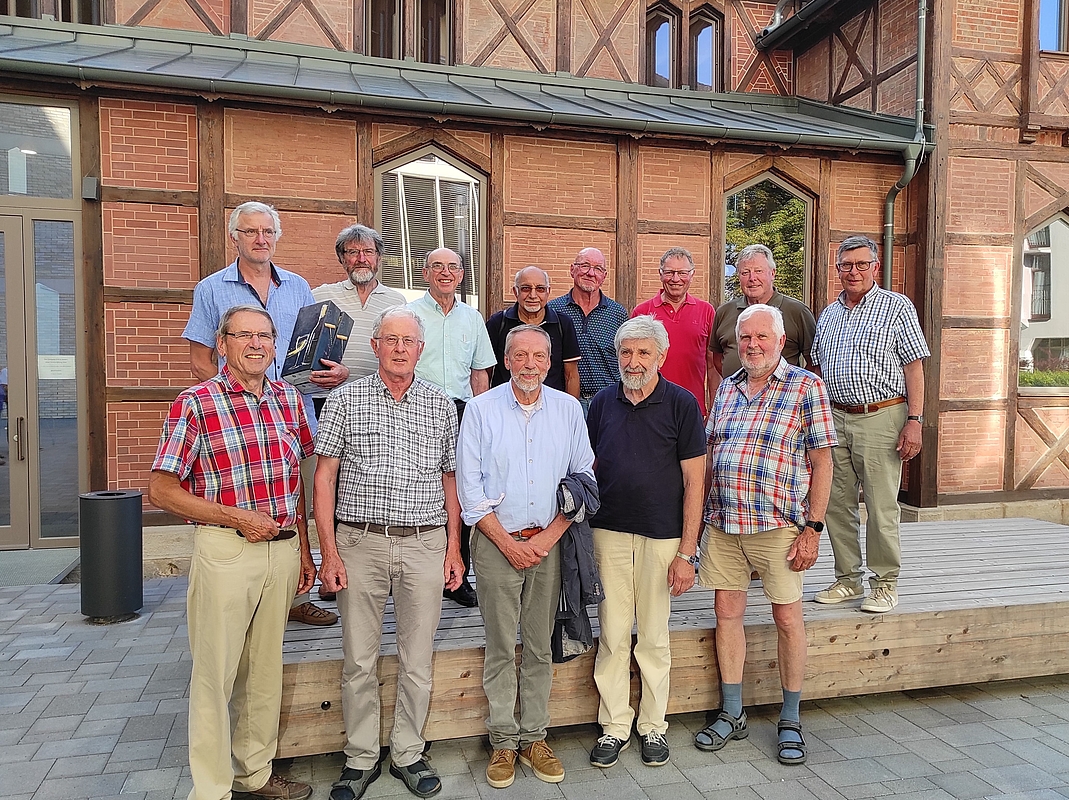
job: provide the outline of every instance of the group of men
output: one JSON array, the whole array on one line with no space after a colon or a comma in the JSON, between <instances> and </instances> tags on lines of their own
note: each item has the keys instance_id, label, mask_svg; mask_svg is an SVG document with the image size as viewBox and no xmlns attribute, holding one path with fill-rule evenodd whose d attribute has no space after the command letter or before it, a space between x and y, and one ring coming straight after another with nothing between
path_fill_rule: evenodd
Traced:
<instances>
[{"instance_id":1,"label":"group of men","mask_svg":"<svg viewBox=\"0 0 1069 800\"><path fill-rule=\"evenodd\" d=\"M736 260L742 296L717 308L689 294L695 264L687 250L672 247L660 260L662 291L631 314L601 291L608 270L603 252L587 247L574 258L571 290L551 301L550 276L538 266L523 267L514 277L515 304L487 320L456 297L465 273L459 255L445 248L427 254L423 274L429 290L413 302L377 282L384 241L374 229L352 224L338 235L335 249L347 279L316 288L271 262L282 224L273 207L251 201L234 210L228 228L238 254L234 264L198 283L186 336L197 385L179 395L166 420L149 487L153 504L196 522L187 611L193 664L189 729L193 800L233 797L308 798L312 788L273 772L281 697L281 648L286 619L328 625L338 618L308 600L315 576L300 465L316 454L311 500L321 551L320 596L337 598L343 629L342 707L346 726L345 767L330 793L332 800L358 800L381 774L377 665L385 601L393 595L400 672L390 745L391 773L418 797L432 797L443 788L421 737L431 696L432 650L444 596L481 611L486 634L483 684L489 707L487 784L498 789L513 784L517 759L547 783L564 780L564 768L547 743L554 621L576 582L598 585L600 635L594 670L602 732L589 756L593 766L612 768L636 728L645 765L669 762L666 718L671 660L668 623L671 601L698 581L715 594L722 706L693 743L711 752L748 735L742 696L746 591L756 570L778 625L782 695L778 758L789 765L808 757L798 714L806 650L801 604L803 572L815 563L825 522L834 548L836 581L814 597L821 604L863 598L862 609L878 613L895 608L899 565L897 494L903 461L919 453L925 347L914 308L905 297L878 287L876 245L862 236L844 240L835 263L844 292L816 321L804 305L775 291L772 251L752 244ZM318 397L303 397L281 379L281 366L299 308L329 298L355 319L345 357L312 374ZM873 590L865 597L858 512L860 487L868 508L867 552ZM643 690L637 712L629 703L632 630ZM523 645L517 671L517 630Z\"/></svg>"}]
</instances>

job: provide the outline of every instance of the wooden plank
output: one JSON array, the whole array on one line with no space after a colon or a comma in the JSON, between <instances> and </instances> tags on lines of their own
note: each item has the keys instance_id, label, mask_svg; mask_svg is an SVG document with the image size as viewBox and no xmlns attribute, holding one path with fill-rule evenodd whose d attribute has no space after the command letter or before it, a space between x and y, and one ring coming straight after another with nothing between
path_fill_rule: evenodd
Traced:
<instances>
[{"instance_id":1,"label":"wooden plank","mask_svg":"<svg viewBox=\"0 0 1069 800\"><path fill-rule=\"evenodd\" d=\"M572 69L571 51L572 47L572 0L556 0L556 71L570 73Z\"/></svg>"},{"instance_id":2,"label":"wooden plank","mask_svg":"<svg viewBox=\"0 0 1069 800\"><path fill-rule=\"evenodd\" d=\"M638 276L638 250L637 246L638 226L638 142L630 136L618 138L617 153L617 207L615 300L630 311L636 305Z\"/></svg>"},{"instance_id":3,"label":"wooden plank","mask_svg":"<svg viewBox=\"0 0 1069 800\"><path fill-rule=\"evenodd\" d=\"M717 308L723 301L724 266L726 253L726 237L724 175L726 156L722 147L716 147L710 153L710 170L709 263L710 267L708 301Z\"/></svg>"},{"instance_id":4,"label":"wooden plank","mask_svg":"<svg viewBox=\"0 0 1069 800\"><path fill-rule=\"evenodd\" d=\"M230 0L230 33L248 35L248 0Z\"/></svg>"},{"instance_id":5,"label":"wooden plank","mask_svg":"<svg viewBox=\"0 0 1069 800\"><path fill-rule=\"evenodd\" d=\"M638 220L636 229L638 234L688 235L693 236L710 236L711 226L707 223L673 222L668 221Z\"/></svg>"},{"instance_id":6,"label":"wooden plank","mask_svg":"<svg viewBox=\"0 0 1069 800\"><path fill-rule=\"evenodd\" d=\"M831 237L830 228L832 188L832 160L823 156L820 160L819 189L816 200L816 213L815 251L812 255L812 266L813 284L810 288L810 305L815 316L819 315L827 305L828 289L830 278L830 251Z\"/></svg>"},{"instance_id":7,"label":"wooden plank","mask_svg":"<svg viewBox=\"0 0 1069 800\"><path fill-rule=\"evenodd\" d=\"M99 202L83 200L81 206L82 285L85 320L85 368L87 456L89 491L106 490L109 486L108 476L106 384L106 341L103 288L104 278L102 208ZM101 157L98 98L87 96L79 99L79 155L82 174L101 179Z\"/></svg>"},{"instance_id":8,"label":"wooden plank","mask_svg":"<svg viewBox=\"0 0 1069 800\"><path fill-rule=\"evenodd\" d=\"M1016 474L1015 463L1017 455L1016 446L1016 413L1018 394L1019 371L1017 367L1017 355L1020 349L1021 324L1010 324L1008 328L1008 347L1007 352L1009 364L1005 376L1005 390L1008 402L1004 431L1003 489L1030 489L1031 485L1021 487L1015 485ZM1012 257L1009 320L1021 320L1023 297L1023 254L1026 237L1030 230L1020 222L1022 214L1016 214ZM1028 172L1023 162L1017 161L1015 173L1015 208L1026 209L1028 192L1027 179ZM1038 54L1038 32L1034 46ZM1022 139L1026 132L1022 128Z\"/></svg>"},{"instance_id":9,"label":"wooden plank","mask_svg":"<svg viewBox=\"0 0 1069 800\"><path fill-rule=\"evenodd\" d=\"M1060 408L1069 406L1069 397L1063 396L1031 395L1023 395L1019 395L1017 404L1018 408Z\"/></svg>"},{"instance_id":10,"label":"wooden plank","mask_svg":"<svg viewBox=\"0 0 1069 800\"><path fill-rule=\"evenodd\" d=\"M198 205L198 191L188 191L163 190L108 186L101 186L101 202L114 202L184 206L189 207L194 207Z\"/></svg>"},{"instance_id":11,"label":"wooden plank","mask_svg":"<svg viewBox=\"0 0 1069 800\"><path fill-rule=\"evenodd\" d=\"M359 222L370 227L374 227L375 213L375 185L372 152L372 122L367 119L361 119L356 122L356 173L357 182L356 215Z\"/></svg>"},{"instance_id":12,"label":"wooden plank","mask_svg":"<svg viewBox=\"0 0 1069 800\"><path fill-rule=\"evenodd\" d=\"M107 402L172 402L183 388L163 387L136 387L108 386L104 395Z\"/></svg>"},{"instance_id":13,"label":"wooden plank","mask_svg":"<svg viewBox=\"0 0 1069 800\"><path fill-rule=\"evenodd\" d=\"M980 246L1003 246L1008 247L1013 245L1013 235L1002 233L971 233L947 231L944 236L947 244L954 244Z\"/></svg>"},{"instance_id":14,"label":"wooden plank","mask_svg":"<svg viewBox=\"0 0 1069 800\"><path fill-rule=\"evenodd\" d=\"M447 131L433 127L423 127L413 132L391 140L372 150L372 163L375 168L428 144L434 144L485 174L492 171L491 159L470 145L458 139Z\"/></svg>"},{"instance_id":15,"label":"wooden plank","mask_svg":"<svg viewBox=\"0 0 1069 800\"><path fill-rule=\"evenodd\" d=\"M329 200L286 197L256 197L255 199L270 205L281 211L333 214L349 216L356 216L358 212L358 203L354 200ZM243 194L225 193L223 200L225 207L233 208L252 198Z\"/></svg>"},{"instance_id":16,"label":"wooden plank","mask_svg":"<svg viewBox=\"0 0 1069 800\"><path fill-rule=\"evenodd\" d=\"M956 399L938 400L938 412L965 411L983 411L992 410L1007 411L1011 408L1010 401L1006 398L992 398L988 399Z\"/></svg>"},{"instance_id":17,"label":"wooden plank","mask_svg":"<svg viewBox=\"0 0 1069 800\"><path fill-rule=\"evenodd\" d=\"M129 302L170 303L192 305L193 290L158 288L103 286L103 296L105 302Z\"/></svg>"},{"instance_id":18,"label":"wooden plank","mask_svg":"<svg viewBox=\"0 0 1069 800\"><path fill-rule=\"evenodd\" d=\"M198 208L199 258L200 277L205 277L226 266L227 225L224 202L224 110L221 104L201 101L197 103L198 111L198 167L199 177Z\"/></svg>"},{"instance_id":19,"label":"wooden plank","mask_svg":"<svg viewBox=\"0 0 1069 800\"><path fill-rule=\"evenodd\" d=\"M504 208L505 152L504 134L499 130L495 130L490 135L491 153L491 167L489 171L488 238L488 255L486 273L487 296L486 301L486 312L488 316L504 307L504 244L505 213Z\"/></svg>"},{"instance_id":20,"label":"wooden plank","mask_svg":"<svg viewBox=\"0 0 1069 800\"><path fill-rule=\"evenodd\" d=\"M617 228L617 221L609 218L601 217L567 216L541 213L518 212L504 212L504 225L509 226L519 226L561 229L615 232Z\"/></svg>"},{"instance_id":21,"label":"wooden plank","mask_svg":"<svg viewBox=\"0 0 1069 800\"><path fill-rule=\"evenodd\" d=\"M963 329L1009 329L1011 325L1011 317L1007 316L992 317L942 316L942 329L952 328ZM1016 372L1013 379L1016 380Z\"/></svg>"}]
</instances>

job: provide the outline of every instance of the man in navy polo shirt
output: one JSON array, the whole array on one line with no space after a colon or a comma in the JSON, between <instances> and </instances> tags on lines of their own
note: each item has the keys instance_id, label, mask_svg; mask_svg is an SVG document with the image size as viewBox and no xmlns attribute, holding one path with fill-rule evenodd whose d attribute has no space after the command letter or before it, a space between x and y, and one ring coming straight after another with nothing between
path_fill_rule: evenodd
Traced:
<instances>
[{"instance_id":1,"label":"man in navy polo shirt","mask_svg":"<svg viewBox=\"0 0 1069 800\"><path fill-rule=\"evenodd\" d=\"M602 505L591 521L597 564L607 597L598 608L601 631L593 676L600 692L599 720L603 733L589 756L593 766L611 768L629 745L634 710L630 706L631 631L637 617L638 635L634 655L640 670L642 689L637 722L644 764L657 767L669 761L666 715L671 661L668 623L672 596L680 596L692 586L702 510L706 441L701 411L692 393L658 375L670 345L664 324L650 316L639 316L622 323L614 339L622 380L600 391L591 402L587 421Z\"/></svg>"},{"instance_id":2,"label":"man in navy polo shirt","mask_svg":"<svg viewBox=\"0 0 1069 800\"><path fill-rule=\"evenodd\" d=\"M485 325L498 361L491 375L491 386L495 387L511 381L511 376L504 364L505 343L508 332L522 324L539 325L549 334L551 341L551 363L544 385L565 392L577 398L580 394L579 362L581 354L574 326L569 318L547 307L550 293L550 280L548 274L538 266L526 266L515 275L513 292L517 302L510 307L491 316Z\"/></svg>"}]
</instances>

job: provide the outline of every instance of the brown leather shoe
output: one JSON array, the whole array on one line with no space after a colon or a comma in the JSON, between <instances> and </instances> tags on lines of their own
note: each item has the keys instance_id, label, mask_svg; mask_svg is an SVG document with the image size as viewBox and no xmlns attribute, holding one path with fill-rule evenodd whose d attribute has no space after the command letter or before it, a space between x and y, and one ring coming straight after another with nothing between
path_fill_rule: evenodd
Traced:
<instances>
[{"instance_id":1,"label":"brown leather shoe","mask_svg":"<svg viewBox=\"0 0 1069 800\"><path fill-rule=\"evenodd\" d=\"M290 609L288 620L314 626L328 626L336 624L339 618L337 614L317 606L310 601Z\"/></svg>"},{"instance_id":2,"label":"brown leather shoe","mask_svg":"<svg viewBox=\"0 0 1069 800\"><path fill-rule=\"evenodd\" d=\"M521 763L533 769L536 777L545 782L552 783L561 783L564 778L564 769L560 760L555 756L545 740L540 740L519 751L519 759Z\"/></svg>"},{"instance_id":3,"label":"brown leather shoe","mask_svg":"<svg viewBox=\"0 0 1069 800\"><path fill-rule=\"evenodd\" d=\"M289 780L277 774L272 774L267 783L256 792L233 792L232 797L251 800L262 798L266 800L305 800L311 796L313 787L304 783Z\"/></svg>"},{"instance_id":4,"label":"brown leather shoe","mask_svg":"<svg viewBox=\"0 0 1069 800\"><path fill-rule=\"evenodd\" d=\"M507 788L513 784L515 777L515 769L516 751L507 749L494 750L486 770L487 784L493 788Z\"/></svg>"}]
</instances>

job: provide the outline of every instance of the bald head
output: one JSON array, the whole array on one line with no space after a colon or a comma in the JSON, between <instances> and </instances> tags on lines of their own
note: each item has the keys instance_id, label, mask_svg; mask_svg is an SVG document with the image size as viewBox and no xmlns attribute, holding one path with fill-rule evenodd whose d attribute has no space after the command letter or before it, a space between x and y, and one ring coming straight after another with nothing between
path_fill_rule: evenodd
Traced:
<instances>
[{"instance_id":1,"label":"bald head","mask_svg":"<svg viewBox=\"0 0 1069 800\"><path fill-rule=\"evenodd\" d=\"M583 294L593 294L599 291L606 277L606 260L604 254L598 248L588 247L579 251L570 268L574 288Z\"/></svg>"}]
</instances>

